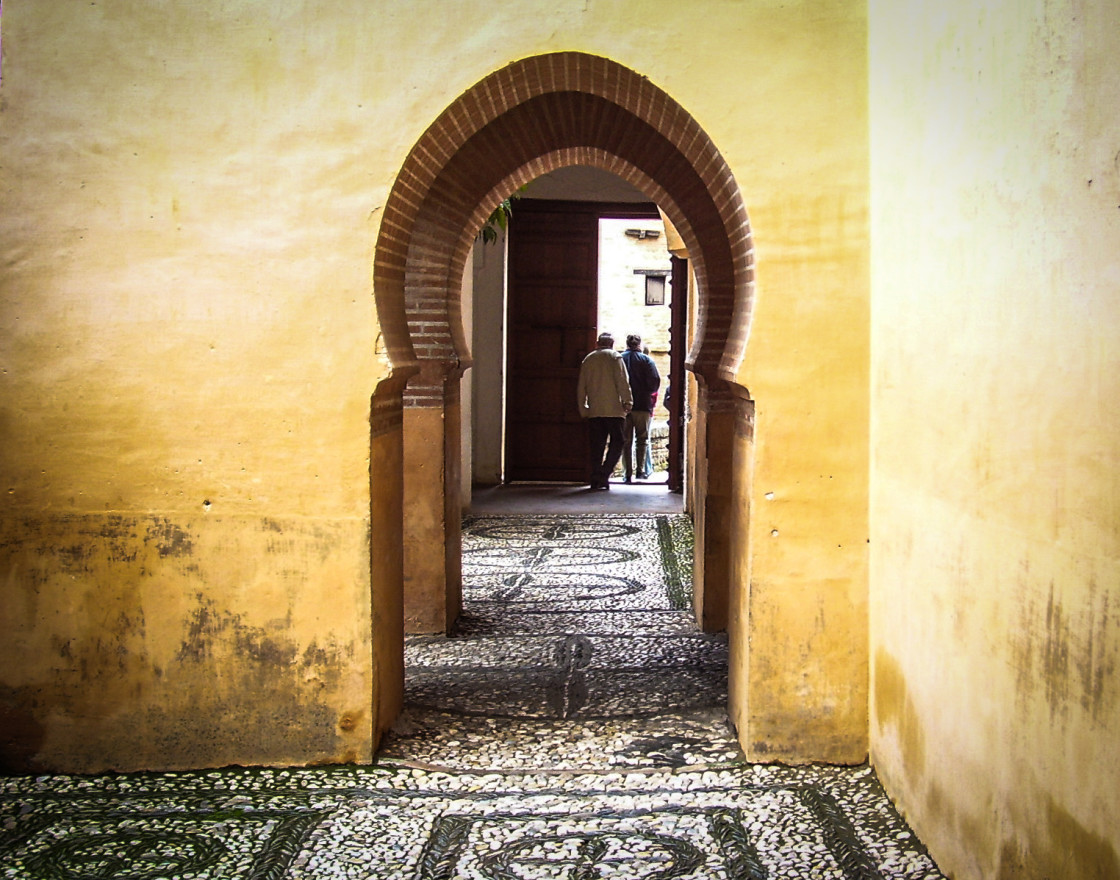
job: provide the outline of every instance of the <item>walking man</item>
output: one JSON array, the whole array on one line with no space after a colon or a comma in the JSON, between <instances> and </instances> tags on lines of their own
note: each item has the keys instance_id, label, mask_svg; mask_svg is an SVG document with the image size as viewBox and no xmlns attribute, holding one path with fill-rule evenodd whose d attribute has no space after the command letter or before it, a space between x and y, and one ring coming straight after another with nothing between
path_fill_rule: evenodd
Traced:
<instances>
[{"instance_id":1,"label":"walking man","mask_svg":"<svg viewBox=\"0 0 1120 880\"><path fill-rule=\"evenodd\" d=\"M621 355L613 349L614 341L612 334L604 332L598 337L597 348L585 357L580 368L577 391L577 403L581 417L588 420L590 483L590 489L609 489L609 479L623 452L623 423L633 403L627 372Z\"/></svg>"},{"instance_id":2,"label":"walking man","mask_svg":"<svg viewBox=\"0 0 1120 880\"><path fill-rule=\"evenodd\" d=\"M623 442L623 458L625 482L630 483L635 470L639 479L647 479L650 475L647 463L649 448L649 430L651 422L654 397L660 387L660 377L658 369L652 359L641 351L641 336L631 333L627 338L627 351L621 355L627 369L633 402L632 409L625 419ZM633 447L636 441L636 456Z\"/></svg>"}]
</instances>

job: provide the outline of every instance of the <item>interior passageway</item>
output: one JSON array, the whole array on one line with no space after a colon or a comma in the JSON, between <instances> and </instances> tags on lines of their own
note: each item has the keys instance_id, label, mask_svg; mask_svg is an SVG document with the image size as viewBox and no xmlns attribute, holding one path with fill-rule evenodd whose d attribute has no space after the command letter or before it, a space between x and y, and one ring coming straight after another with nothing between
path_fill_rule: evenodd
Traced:
<instances>
[{"instance_id":1,"label":"interior passageway","mask_svg":"<svg viewBox=\"0 0 1120 880\"><path fill-rule=\"evenodd\" d=\"M410 636L406 641L405 717L386 741L383 754L459 769L585 769L737 762L740 752L727 719L727 636L699 632L691 615L691 523L685 514L543 514L471 515L463 523L464 611L452 636ZM555 507L567 499L542 498ZM539 749L543 739L553 746Z\"/></svg>"}]
</instances>

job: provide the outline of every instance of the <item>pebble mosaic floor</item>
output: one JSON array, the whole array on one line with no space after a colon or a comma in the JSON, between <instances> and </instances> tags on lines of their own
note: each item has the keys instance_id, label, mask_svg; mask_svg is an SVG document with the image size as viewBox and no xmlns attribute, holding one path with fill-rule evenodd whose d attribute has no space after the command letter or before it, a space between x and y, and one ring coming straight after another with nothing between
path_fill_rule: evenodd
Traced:
<instances>
[{"instance_id":1,"label":"pebble mosaic floor","mask_svg":"<svg viewBox=\"0 0 1120 880\"><path fill-rule=\"evenodd\" d=\"M0 877L22 880L158 880L389 878L413 880L613 880L617 878L719 880L878 880L943 878L925 850L890 804L870 768L759 766L744 763L726 716L726 641L696 632L688 615L691 532L685 517L477 517L464 522L465 615L450 638L411 637L406 646L408 707L373 766L305 769L253 769L82 777L0 777Z\"/></svg>"}]
</instances>

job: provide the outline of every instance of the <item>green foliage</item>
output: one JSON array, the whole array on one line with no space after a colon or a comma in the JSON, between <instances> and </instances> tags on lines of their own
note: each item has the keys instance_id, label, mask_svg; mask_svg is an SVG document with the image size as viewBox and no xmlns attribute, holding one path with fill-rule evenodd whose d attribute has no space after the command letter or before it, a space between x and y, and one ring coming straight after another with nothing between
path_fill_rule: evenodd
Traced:
<instances>
[{"instance_id":1,"label":"green foliage","mask_svg":"<svg viewBox=\"0 0 1120 880\"><path fill-rule=\"evenodd\" d=\"M513 211L513 203L520 198L524 187L521 188L504 200L495 208L478 234L484 244L490 244L497 241L500 231L506 230Z\"/></svg>"}]
</instances>

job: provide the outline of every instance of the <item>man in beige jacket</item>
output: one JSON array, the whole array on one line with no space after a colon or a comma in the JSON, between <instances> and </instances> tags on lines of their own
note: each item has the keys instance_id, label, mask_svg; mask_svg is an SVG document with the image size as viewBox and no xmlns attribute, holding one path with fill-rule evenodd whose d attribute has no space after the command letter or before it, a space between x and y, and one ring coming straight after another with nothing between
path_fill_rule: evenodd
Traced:
<instances>
[{"instance_id":1,"label":"man in beige jacket","mask_svg":"<svg viewBox=\"0 0 1120 880\"><path fill-rule=\"evenodd\" d=\"M581 417L588 420L590 489L609 489L609 479L623 452L623 429L625 417L632 408L632 395L627 372L620 353L614 351L614 340L611 334L604 332L598 337L597 348L585 357L580 368L577 391L577 403Z\"/></svg>"}]
</instances>

